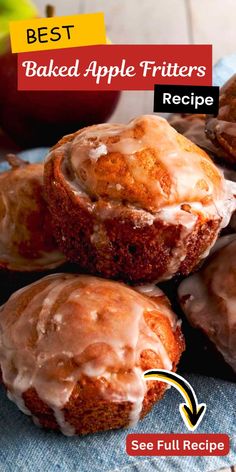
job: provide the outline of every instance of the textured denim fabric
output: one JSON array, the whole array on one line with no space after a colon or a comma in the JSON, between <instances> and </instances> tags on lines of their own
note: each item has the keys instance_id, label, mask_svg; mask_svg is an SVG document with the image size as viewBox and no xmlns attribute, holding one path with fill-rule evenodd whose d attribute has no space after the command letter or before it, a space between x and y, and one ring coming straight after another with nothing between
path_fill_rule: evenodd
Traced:
<instances>
[{"instance_id":1,"label":"textured denim fabric","mask_svg":"<svg viewBox=\"0 0 236 472\"><path fill-rule=\"evenodd\" d=\"M224 457L151 457L132 457L127 455L125 451L126 435L131 432L142 433L188 433L178 410L179 403L182 402L182 396L173 388L169 389L161 402L157 403L149 415L134 428L114 431L81 437L67 438L58 433L48 432L36 427L28 417L19 412L16 406L8 400L2 387L0 389L0 472L52 472L56 471L69 472L173 472L207 472L236 463L236 388L234 384L210 378L186 375L196 392L199 402L207 402L207 411L196 433L226 433L230 435L231 441L231 451L229 455Z\"/></svg>"}]
</instances>

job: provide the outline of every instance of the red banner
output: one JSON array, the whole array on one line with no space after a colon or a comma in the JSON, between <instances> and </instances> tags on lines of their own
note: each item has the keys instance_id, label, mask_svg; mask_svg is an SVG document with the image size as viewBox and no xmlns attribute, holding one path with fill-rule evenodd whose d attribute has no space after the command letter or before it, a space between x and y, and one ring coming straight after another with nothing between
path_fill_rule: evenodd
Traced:
<instances>
[{"instance_id":1,"label":"red banner","mask_svg":"<svg viewBox=\"0 0 236 472\"><path fill-rule=\"evenodd\" d=\"M22 53L18 54L18 90L154 90L154 84L193 85L212 85L212 45L100 45L66 49Z\"/></svg>"}]
</instances>

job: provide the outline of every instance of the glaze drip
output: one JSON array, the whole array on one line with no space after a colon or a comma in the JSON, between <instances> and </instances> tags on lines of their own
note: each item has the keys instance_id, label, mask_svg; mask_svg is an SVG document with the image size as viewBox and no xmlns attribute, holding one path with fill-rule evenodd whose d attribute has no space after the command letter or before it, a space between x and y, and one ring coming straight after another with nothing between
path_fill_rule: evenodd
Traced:
<instances>
[{"instance_id":1,"label":"glaze drip","mask_svg":"<svg viewBox=\"0 0 236 472\"><path fill-rule=\"evenodd\" d=\"M79 198L96 220L96 229L93 240L101 242L101 234L104 234L103 222L107 219L115 217L123 219L132 217L134 224L137 228L152 224L158 220L172 224L180 223L183 227L182 237L187 238L187 230L190 234L197 222L206 218L218 219L221 228L226 226L236 206L236 201L234 197L235 188L226 183L222 172L214 164L205 153L188 141L181 142L178 134L163 118L153 115L147 115L131 121L128 125L116 124L105 124L87 128L78 133L72 142L64 145L62 165L62 170L68 191L72 193L74 198ZM70 176L66 173L65 166L69 166L71 172ZM182 209L187 205L191 206L189 213ZM164 189L162 180L170 182ZM91 153L96 154L96 158L91 158ZM177 248L180 253L182 248Z\"/></svg>"}]
</instances>

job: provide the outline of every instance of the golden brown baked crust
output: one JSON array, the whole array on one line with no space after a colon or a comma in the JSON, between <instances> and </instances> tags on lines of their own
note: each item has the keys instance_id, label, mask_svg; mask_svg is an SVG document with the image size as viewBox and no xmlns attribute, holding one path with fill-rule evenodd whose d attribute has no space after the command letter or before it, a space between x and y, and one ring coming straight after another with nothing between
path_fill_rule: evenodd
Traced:
<instances>
[{"instance_id":1,"label":"golden brown baked crust","mask_svg":"<svg viewBox=\"0 0 236 472\"><path fill-rule=\"evenodd\" d=\"M222 237L217 242L214 248L211 256L205 263L202 269L198 272L185 279L180 285L179 290L179 298L184 312L187 318L193 326L201 329L210 339L221 353L226 361L236 373L236 307L235 303L236 295L236 234Z\"/></svg>"},{"instance_id":2,"label":"golden brown baked crust","mask_svg":"<svg viewBox=\"0 0 236 472\"><path fill-rule=\"evenodd\" d=\"M219 149L222 153L222 157L227 162L234 165L236 161L236 73L225 83L220 92L220 103L218 116L216 117L209 116L206 123L206 132L208 137Z\"/></svg>"},{"instance_id":3,"label":"golden brown baked crust","mask_svg":"<svg viewBox=\"0 0 236 472\"><path fill-rule=\"evenodd\" d=\"M166 389L166 385L160 382L143 380L143 372L148 369L159 368L175 370L184 347L184 342L178 321L171 309L168 300L158 288L148 286L135 290L123 284L93 277L67 274L56 274L45 278L15 293L1 309L0 324L0 363L3 381L8 391L8 395L23 411L32 415L35 421L44 427L59 430L68 435L83 434L122 427L133 424L150 410L154 403L162 397Z\"/></svg>"},{"instance_id":4,"label":"golden brown baked crust","mask_svg":"<svg viewBox=\"0 0 236 472\"><path fill-rule=\"evenodd\" d=\"M222 223L227 191L221 174L206 153L174 130L164 119L153 115L140 117L126 125L117 125L107 124L90 127L62 139L52 150L45 165L45 194L52 216L55 234L60 248L71 261L78 263L81 270L90 273L100 274L107 277L139 282L167 279L177 273L187 274L194 268L215 239Z\"/></svg>"},{"instance_id":5,"label":"golden brown baked crust","mask_svg":"<svg viewBox=\"0 0 236 472\"><path fill-rule=\"evenodd\" d=\"M31 271L44 270L59 266L66 260L58 250L52 233L51 218L45 201L43 195L43 164L30 164L26 163L15 156L10 156L11 170L0 174L0 269L5 269L13 271Z\"/></svg>"},{"instance_id":6,"label":"golden brown baked crust","mask_svg":"<svg viewBox=\"0 0 236 472\"><path fill-rule=\"evenodd\" d=\"M224 158L224 151L218 146L211 141L206 134L206 115L202 114L171 114L168 120L171 126L173 126L176 130L178 132L183 135L210 155L213 159L216 158L220 159Z\"/></svg>"}]
</instances>

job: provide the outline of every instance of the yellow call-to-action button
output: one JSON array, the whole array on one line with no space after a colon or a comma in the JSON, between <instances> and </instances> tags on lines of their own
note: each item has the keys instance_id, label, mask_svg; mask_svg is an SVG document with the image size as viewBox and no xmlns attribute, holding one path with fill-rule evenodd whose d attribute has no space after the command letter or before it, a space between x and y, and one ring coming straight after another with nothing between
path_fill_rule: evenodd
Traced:
<instances>
[{"instance_id":1,"label":"yellow call-to-action button","mask_svg":"<svg viewBox=\"0 0 236 472\"><path fill-rule=\"evenodd\" d=\"M10 32L12 52L14 53L55 49L102 44L107 44L105 22L103 13L94 13L92 14L84 14L68 16L26 20L10 22Z\"/></svg>"}]
</instances>

